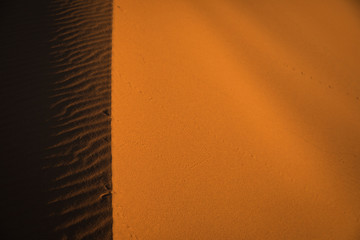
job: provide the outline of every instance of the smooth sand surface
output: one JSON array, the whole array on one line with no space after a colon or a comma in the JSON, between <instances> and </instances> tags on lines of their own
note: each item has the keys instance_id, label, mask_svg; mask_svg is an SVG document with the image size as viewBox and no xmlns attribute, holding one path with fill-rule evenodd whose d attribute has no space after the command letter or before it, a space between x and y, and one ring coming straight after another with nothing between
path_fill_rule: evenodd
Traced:
<instances>
[{"instance_id":1,"label":"smooth sand surface","mask_svg":"<svg viewBox=\"0 0 360 240\"><path fill-rule=\"evenodd\" d=\"M1 82L0 91L0 167L1 171L0 188L1 221L0 226L0 238L6 240L14 239L35 240L112 239L110 112L112 0L78 0L74 1L58 0L18 0L1 2L1 33L0 48L1 52L0 71Z\"/></svg>"},{"instance_id":2,"label":"smooth sand surface","mask_svg":"<svg viewBox=\"0 0 360 240\"><path fill-rule=\"evenodd\" d=\"M214 239L353 240L360 239L360 67L360 10L355 1L330 0L326 1L267 1L199 0L167 1L114 0L113 27L112 96L113 218L114 240L125 239Z\"/></svg>"}]
</instances>

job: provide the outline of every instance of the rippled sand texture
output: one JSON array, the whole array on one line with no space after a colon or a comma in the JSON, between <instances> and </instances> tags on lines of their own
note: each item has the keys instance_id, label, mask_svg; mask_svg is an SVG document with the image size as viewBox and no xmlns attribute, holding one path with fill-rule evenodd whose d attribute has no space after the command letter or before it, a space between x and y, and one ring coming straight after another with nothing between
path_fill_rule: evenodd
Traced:
<instances>
[{"instance_id":1,"label":"rippled sand texture","mask_svg":"<svg viewBox=\"0 0 360 240\"><path fill-rule=\"evenodd\" d=\"M112 17L112 0L77 0L73 1L57 0L50 1L40 0L38 1L8 1L1 10L2 42L0 46L2 52L1 69L1 118L0 122L1 142L1 200L2 212L1 239L112 239L111 172L110 127L111 41Z\"/></svg>"},{"instance_id":2,"label":"rippled sand texture","mask_svg":"<svg viewBox=\"0 0 360 240\"><path fill-rule=\"evenodd\" d=\"M336 0L322 1L267 1L199 0L167 1L114 0L112 90L112 119L114 239L246 239L353 240L360 239L360 120L360 10L356 2Z\"/></svg>"}]
</instances>

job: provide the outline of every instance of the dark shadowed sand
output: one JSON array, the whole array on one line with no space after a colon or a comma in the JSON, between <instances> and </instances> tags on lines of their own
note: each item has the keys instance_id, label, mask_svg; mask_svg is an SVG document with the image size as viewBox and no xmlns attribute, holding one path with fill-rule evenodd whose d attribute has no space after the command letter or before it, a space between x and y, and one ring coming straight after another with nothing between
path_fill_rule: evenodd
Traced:
<instances>
[{"instance_id":1,"label":"dark shadowed sand","mask_svg":"<svg viewBox=\"0 0 360 240\"><path fill-rule=\"evenodd\" d=\"M112 0L82 1L58 1L38 0L36 1L9 1L2 3L0 16L1 32L0 48L1 53L0 72L1 83L0 92L0 124L1 214L0 239L112 239L110 125L110 85Z\"/></svg>"}]
</instances>

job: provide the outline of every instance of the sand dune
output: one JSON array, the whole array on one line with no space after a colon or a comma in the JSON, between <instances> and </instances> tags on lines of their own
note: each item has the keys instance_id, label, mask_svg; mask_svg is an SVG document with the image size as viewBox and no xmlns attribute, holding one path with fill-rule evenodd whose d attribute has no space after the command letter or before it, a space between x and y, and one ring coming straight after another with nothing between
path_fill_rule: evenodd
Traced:
<instances>
[{"instance_id":1,"label":"sand dune","mask_svg":"<svg viewBox=\"0 0 360 240\"><path fill-rule=\"evenodd\" d=\"M1 141L1 200L2 212L1 239L112 239L111 178L110 123L110 101L112 0L90 1L9 1L3 5L1 17L2 31L1 49L3 59L1 63L1 119L0 123Z\"/></svg>"},{"instance_id":2,"label":"sand dune","mask_svg":"<svg viewBox=\"0 0 360 240\"><path fill-rule=\"evenodd\" d=\"M45 0L31 1L19 0L2 3L1 12L0 111L0 149L1 238L6 239L295 239L316 239L357 240L360 236L360 125L360 46L360 8L358 2L349 0L310 1L156 0L152 1L128 0Z\"/></svg>"},{"instance_id":3,"label":"sand dune","mask_svg":"<svg viewBox=\"0 0 360 240\"><path fill-rule=\"evenodd\" d=\"M230 0L144 1L114 0L112 84L112 120L113 197L114 239L318 239L356 240L360 238L360 181L359 174L360 140L360 67L360 21L359 6L353 1L330 0L325 3L321 1L236 1Z\"/></svg>"}]
</instances>

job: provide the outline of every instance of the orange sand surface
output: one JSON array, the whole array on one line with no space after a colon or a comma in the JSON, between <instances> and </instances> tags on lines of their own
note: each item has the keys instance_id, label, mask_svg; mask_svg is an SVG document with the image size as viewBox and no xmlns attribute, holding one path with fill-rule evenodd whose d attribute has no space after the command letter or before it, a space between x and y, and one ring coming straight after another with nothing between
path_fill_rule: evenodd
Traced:
<instances>
[{"instance_id":1,"label":"orange sand surface","mask_svg":"<svg viewBox=\"0 0 360 240\"><path fill-rule=\"evenodd\" d=\"M185 0L181 1L167 0L141 1L137 0L114 0L112 83L113 227L114 239L277 239L313 239L360 240L360 9L355 1L330 0L326 1L285 1Z\"/></svg>"}]
</instances>

